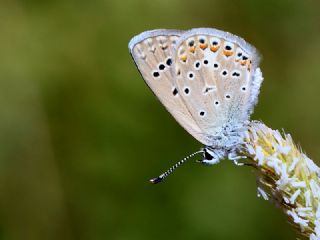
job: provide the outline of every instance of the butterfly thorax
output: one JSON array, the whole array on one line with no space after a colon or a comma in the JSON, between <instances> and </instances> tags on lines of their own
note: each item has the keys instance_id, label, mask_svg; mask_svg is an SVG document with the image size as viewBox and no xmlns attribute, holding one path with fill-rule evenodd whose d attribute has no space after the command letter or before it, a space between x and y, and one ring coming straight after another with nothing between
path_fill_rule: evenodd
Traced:
<instances>
[{"instance_id":1,"label":"butterfly thorax","mask_svg":"<svg viewBox=\"0 0 320 240\"><path fill-rule=\"evenodd\" d=\"M246 126L248 122L243 123L245 124L226 124L221 127L219 132L218 130L215 135L210 135L206 136L208 141L213 144L208 145L203 148L203 155L204 159L200 162L207 164L214 164L218 163L221 159L227 158L231 160L237 160L233 157L238 155L236 153L240 147L243 141Z\"/></svg>"},{"instance_id":2,"label":"butterfly thorax","mask_svg":"<svg viewBox=\"0 0 320 240\"><path fill-rule=\"evenodd\" d=\"M220 127L215 128L215 132L211 134L207 134L203 137L205 137L207 142L206 146L213 148L229 148L240 144L242 141L246 127L247 123L247 121L243 123L228 123L224 124Z\"/></svg>"}]
</instances>

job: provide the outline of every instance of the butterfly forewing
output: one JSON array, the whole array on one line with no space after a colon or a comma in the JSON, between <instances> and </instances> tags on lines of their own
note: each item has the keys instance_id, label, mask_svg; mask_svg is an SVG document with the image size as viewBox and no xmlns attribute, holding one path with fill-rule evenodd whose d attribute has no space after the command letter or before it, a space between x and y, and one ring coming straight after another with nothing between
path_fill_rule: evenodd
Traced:
<instances>
[{"instance_id":1,"label":"butterfly forewing","mask_svg":"<svg viewBox=\"0 0 320 240\"><path fill-rule=\"evenodd\" d=\"M154 30L150 31L144 32L132 39L129 44L129 50L136 64L136 65L147 84L165 107L185 129L199 141L205 144L200 133L201 131L196 122L190 113L181 97L181 93L180 92L175 84L173 72L171 70L173 63L173 48L182 33L181 31L169 30Z\"/></svg>"},{"instance_id":2,"label":"butterfly forewing","mask_svg":"<svg viewBox=\"0 0 320 240\"><path fill-rule=\"evenodd\" d=\"M222 127L226 124L233 125L241 124L249 117L249 113L253 107L252 99L256 99L262 79L254 80L254 73L259 61L255 49L236 36L214 29L194 29L183 34L175 47L174 62L175 83L188 110L191 114L194 120L201 130L201 137L204 138L203 134L210 136L219 135Z\"/></svg>"}]
</instances>

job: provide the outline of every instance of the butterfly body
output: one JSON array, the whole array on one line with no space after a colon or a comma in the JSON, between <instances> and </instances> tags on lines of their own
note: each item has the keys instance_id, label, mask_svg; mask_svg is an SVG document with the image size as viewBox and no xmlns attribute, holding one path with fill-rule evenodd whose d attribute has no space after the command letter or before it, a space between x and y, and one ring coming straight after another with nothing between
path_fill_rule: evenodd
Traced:
<instances>
[{"instance_id":1,"label":"butterfly body","mask_svg":"<svg viewBox=\"0 0 320 240\"><path fill-rule=\"evenodd\" d=\"M179 123L183 127L194 137L205 146L203 150L204 158L202 162L208 164L214 164L226 157L232 160L236 159L236 151L242 141L246 127L256 101L263 78L259 66L260 59L255 48L241 38L229 33L210 28L198 28L187 31L173 30L156 30L144 32L133 38L129 44L129 50L140 72L147 84L165 107Z\"/></svg>"}]
</instances>

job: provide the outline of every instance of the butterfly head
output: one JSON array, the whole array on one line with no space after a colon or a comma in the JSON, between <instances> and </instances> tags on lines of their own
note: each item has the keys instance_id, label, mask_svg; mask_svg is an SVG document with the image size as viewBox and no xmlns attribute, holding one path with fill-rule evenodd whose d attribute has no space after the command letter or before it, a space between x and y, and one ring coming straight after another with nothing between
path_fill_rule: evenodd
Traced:
<instances>
[{"instance_id":1,"label":"butterfly head","mask_svg":"<svg viewBox=\"0 0 320 240\"><path fill-rule=\"evenodd\" d=\"M211 165L215 164L219 162L226 156L227 150L223 148L216 148L214 149L208 146L207 146L203 148L203 159L197 162L203 163L201 164Z\"/></svg>"}]
</instances>

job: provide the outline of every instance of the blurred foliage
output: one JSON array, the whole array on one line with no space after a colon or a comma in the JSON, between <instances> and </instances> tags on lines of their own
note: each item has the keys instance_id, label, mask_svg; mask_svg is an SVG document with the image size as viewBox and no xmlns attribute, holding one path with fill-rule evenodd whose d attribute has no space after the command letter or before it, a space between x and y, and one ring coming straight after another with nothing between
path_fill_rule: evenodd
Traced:
<instances>
[{"instance_id":1,"label":"blurred foliage","mask_svg":"<svg viewBox=\"0 0 320 240\"><path fill-rule=\"evenodd\" d=\"M204 0L200 2L177 0L150 0L36 1L1 0L0 6L0 239L95 239L129 240L155 239L293 239L295 235L281 212L270 204L256 198L254 174L247 168L237 168L227 161L212 167L203 167L191 162L180 169L164 183L156 186L149 185L147 179L156 175L187 154L198 149L200 145L173 120L148 89L135 68L126 46L132 36L148 29L161 28L188 29L194 27L215 27L241 36L258 48L263 56L262 68L265 78L258 105L253 118L262 120L272 128L285 128L314 160L320 155L319 101L320 75L319 60L316 56L320 53L319 1L256 0Z\"/></svg>"}]
</instances>

